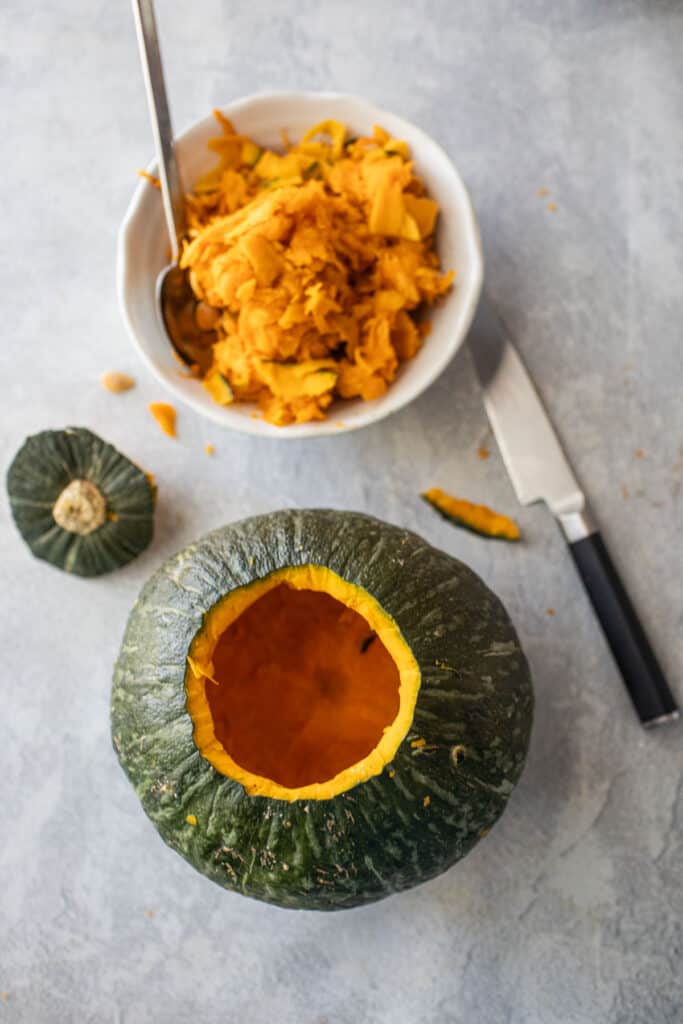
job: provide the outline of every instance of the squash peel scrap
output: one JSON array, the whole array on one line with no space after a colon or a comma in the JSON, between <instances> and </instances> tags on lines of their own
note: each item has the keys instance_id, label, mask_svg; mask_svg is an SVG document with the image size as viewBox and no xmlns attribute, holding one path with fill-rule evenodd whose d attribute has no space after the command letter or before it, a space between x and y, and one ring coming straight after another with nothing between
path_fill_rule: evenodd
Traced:
<instances>
[{"instance_id":1,"label":"squash peel scrap","mask_svg":"<svg viewBox=\"0 0 683 1024\"><path fill-rule=\"evenodd\" d=\"M230 405L234 400L234 395L231 387L226 377L218 371L212 368L203 379L203 384L205 388L217 403L223 405Z\"/></svg>"},{"instance_id":2,"label":"squash peel scrap","mask_svg":"<svg viewBox=\"0 0 683 1024\"><path fill-rule=\"evenodd\" d=\"M439 209L415 174L407 145L376 126L371 136L349 140L344 124L329 119L309 129L298 144L286 143L285 153L274 152L239 134L222 114L215 112L224 133L209 143L219 162L186 197L188 231L180 260L198 300L216 311L216 341L211 350L211 364L202 376L205 387L218 403L256 401L266 421L280 425L324 418L335 398L377 399L394 380L401 363L414 357L428 331L416 317L450 289L454 274L441 272L433 238Z\"/></svg>"},{"instance_id":3,"label":"squash peel scrap","mask_svg":"<svg viewBox=\"0 0 683 1024\"><path fill-rule=\"evenodd\" d=\"M518 541L521 535L518 525L511 519L492 510L486 506L476 504L451 496L439 488L431 488L420 496L445 518L454 524L486 537L503 539L509 541Z\"/></svg>"}]
</instances>

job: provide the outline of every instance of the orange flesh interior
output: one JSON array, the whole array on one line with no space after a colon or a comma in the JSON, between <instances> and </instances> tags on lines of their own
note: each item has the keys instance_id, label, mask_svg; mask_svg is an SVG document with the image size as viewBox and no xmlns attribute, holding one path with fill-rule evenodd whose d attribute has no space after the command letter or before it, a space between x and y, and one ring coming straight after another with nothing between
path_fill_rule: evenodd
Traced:
<instances>
[{"instance_id":1,"label":"orange flesh interior","mask_svg":"<svg viewBox=\"0 0 683 1024\"><path fill-rule=\"evenodd\" d=\"M292 790L328 780L371 753L399 712L400 673L392 657L363 616L322 591L299 589L281 583L250 604L220 636L214 649L212 680L206 679L205 690L216 739L238 766Z\"/></svg>"}]
</instances>

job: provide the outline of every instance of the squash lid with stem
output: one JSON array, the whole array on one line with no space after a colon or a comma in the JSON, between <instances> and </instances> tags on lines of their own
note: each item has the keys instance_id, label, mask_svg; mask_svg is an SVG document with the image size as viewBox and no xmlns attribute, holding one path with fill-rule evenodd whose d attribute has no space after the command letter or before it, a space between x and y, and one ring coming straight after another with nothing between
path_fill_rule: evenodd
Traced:
<instances>
[{"instance_id":1,"label":"squash lid with stem","mask_svg":"<svg viewBox=\"0 0 683 1024\"><path fill-rule=\"evenodd\" d=\"M13 516L19 531L34 555L65 571L88 577L96 576L119 568L137 556L152 540L155 497L154 482L127 457L86 428L69 427L62 430L46 430L28 438L14 458L7 475L7 488Z\"/></svg>"}]
</instances>

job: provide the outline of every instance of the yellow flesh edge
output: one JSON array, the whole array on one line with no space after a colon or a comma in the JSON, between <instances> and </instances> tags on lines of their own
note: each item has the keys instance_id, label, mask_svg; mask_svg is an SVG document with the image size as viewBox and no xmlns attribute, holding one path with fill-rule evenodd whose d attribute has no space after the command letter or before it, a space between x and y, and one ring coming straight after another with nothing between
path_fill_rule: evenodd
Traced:
<instances>
[{"instance_id":1,"label":"yellow flesh edge","mask_svg":"<svg viewBox=\"0 0 683 1024\"><path fill-rule=\"evenodd\" d=\"M313 564L282 569L252 583L231 591L206 614L203 627L193 640L187 660L185 683L188 710L194 725L193 740L202 755L220 773L240 783L249 795L289 801L310 799L319 800L329 799L380 773L393 758L411 725L420 684L420 668L395 622L372 596L360 587L348 582L326 567ZM394 720L385 730L378 744L365 758L326 781L295 788L285 787L267 778L253 774L236 763L215 736L213 721L205 690L207 685L214 685L213 653L221 635L250 605L283 582L297 590L310 590L326 593L363 617L392 657L399 673L399 710Z\"/></svg>"}]
</instances>

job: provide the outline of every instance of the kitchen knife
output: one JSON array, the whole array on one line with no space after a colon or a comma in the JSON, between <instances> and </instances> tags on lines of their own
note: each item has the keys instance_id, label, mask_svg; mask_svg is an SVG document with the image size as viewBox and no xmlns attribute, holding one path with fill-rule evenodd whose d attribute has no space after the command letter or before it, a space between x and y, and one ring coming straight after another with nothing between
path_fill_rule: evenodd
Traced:
<instances>
[{"instance_id":1,"label":"kitchen knife","mask_svg":"<svg viewBox=\"0 0 683 1024\"><path fill-rule=\"evenodd\" d=\"M544 500L560 524L577 568L642 724L650 728L679 718L679 711L640 622L593 520L583 492L568 462L527 371L492 307L485 299L481 304L470 334L470 347L483 391L485 407L504 462L519 500L524 505Z\"/></svg>"}]
</instances>

